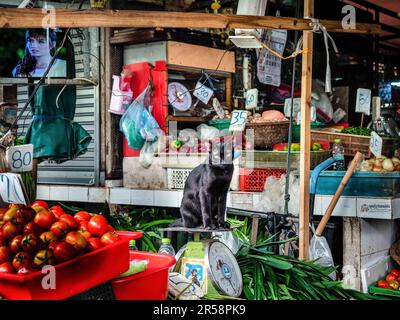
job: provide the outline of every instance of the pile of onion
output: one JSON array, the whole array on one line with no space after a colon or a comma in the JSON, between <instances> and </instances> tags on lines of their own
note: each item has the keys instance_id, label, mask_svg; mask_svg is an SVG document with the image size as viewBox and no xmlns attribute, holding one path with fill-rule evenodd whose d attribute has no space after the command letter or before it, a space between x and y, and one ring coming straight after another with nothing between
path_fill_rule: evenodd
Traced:
<instances>
[{"instance_id":1,"label":"pile of onion","mask_svg":"<svg viewBox=\"0 0 400 320\"><path fill-rule=\"evenodd\" d=\"M390 158L384 157L386 156L382 156L379 158L373 158L368 160L364 160L360 165L359 170L362 171L386 172L400 171L400 160L396 157Z\"/></svg>"}]
</instances>

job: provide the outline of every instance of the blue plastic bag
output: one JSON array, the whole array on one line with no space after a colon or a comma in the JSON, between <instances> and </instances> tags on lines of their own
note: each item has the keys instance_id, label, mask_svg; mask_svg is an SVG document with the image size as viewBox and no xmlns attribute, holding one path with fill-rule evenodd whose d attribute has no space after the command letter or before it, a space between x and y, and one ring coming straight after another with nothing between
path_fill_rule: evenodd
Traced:
<instances>
[{"instance_id":1,"label":"blue plastic bag","mask_svg":"<svg viewBox=\"0 0 400 320\"><path fill-rule=\"evenodd\" d=\"M147 106L150 106L150 86L148 85L144 91L133 101L121 118L120 123L120 130L125 136L130 147L136 150L140 150L146 141L156 141L161 131L159 125L149 111Z\"/></svg>"}]
</instances>

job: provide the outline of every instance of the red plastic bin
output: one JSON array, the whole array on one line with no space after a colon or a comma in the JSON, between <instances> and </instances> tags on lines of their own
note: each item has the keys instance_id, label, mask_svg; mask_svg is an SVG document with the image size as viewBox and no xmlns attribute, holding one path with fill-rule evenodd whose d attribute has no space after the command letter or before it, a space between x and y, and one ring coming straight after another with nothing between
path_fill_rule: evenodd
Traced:
<instances>
[{"instance_id":1,"label":"red plastic bin","mask_svg":"<svg viewBox=\"0 0 400 320\"><path fill-rule=\"evenodd\" d=\"M130 251L130 259L149 260L148 267L145 271L127 277L111 280L112 286L116 300L166 300L168 293L168 286L169 268L175 264L175 260L174 256L163 254L153 253L138 251Z\"/></svg>"},{"instance_id":2,"label":"red plastic bin","mask_svg":"<svg viewBox=\"0 0 400 320\"><path fill-rule=\"evenodd\" d=\"M275 176L276 178L280 178L283 174L287 173L285 169L279 169L257 168L252 169L250 168L240 168L240 175L239 179L240 183L240 191L262 191L264 190L266 178L271 176Z\"/></svg>"},{"instance_id":3,"label":"red plastic bin","mask_svg":"<svg viewBox=\"0 0 400 320\"><path fill-rule=\"evenodd\" d=\"M140 232L132 232L118 231L121 240L92 252L86 253L74 259L58 264L54 266L56 273L55 289L44 289L42 286L42 279L48 274L44 274L39 271L28 275L0 274L0 295L9 300L59 300L68 298L103 283L128 270L129 266L129 240L140 238L143 234Z\"/></svg>"}]
</instances>

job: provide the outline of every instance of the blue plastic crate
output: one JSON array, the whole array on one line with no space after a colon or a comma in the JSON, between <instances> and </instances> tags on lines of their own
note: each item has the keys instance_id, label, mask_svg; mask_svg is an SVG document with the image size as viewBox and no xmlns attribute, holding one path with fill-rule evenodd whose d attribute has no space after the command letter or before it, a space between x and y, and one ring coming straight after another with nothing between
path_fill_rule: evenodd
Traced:
<instances>
[{"instance_id":1,"label":"blue plastic crate","mask_svg":"<svg viewBox=\"0 0 400 320\"><path fill-rule=\"evenodd\" d=\"M400 194L400 172L355 172L352 176L345 187L342 194L344 196L359 196L382 197L391 197ZM317 185L316 194L323 195L334 195L345 174L345 171L324 171L321 172L317 181Z\"/></svg>"}]
</instances>

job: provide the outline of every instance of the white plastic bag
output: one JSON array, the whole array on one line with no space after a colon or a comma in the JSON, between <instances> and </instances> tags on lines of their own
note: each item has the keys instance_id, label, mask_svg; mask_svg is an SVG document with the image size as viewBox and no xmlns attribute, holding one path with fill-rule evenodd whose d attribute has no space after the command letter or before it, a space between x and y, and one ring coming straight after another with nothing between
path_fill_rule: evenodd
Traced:
<instances>
[{"instance_id":1,"label":"white plastic bag","mask_svg":"<svg viewBox=\"0 0 400 320\"><path fill-rule=\"evenodd\" d=\"M317 79L313 79L312 98L312 105L316 107L317 119L322 122L325 123L332 121L333 117L333 108L330 100L324 88L324 83Z\"/></svg>"},{"instance_id":2,"label":"white plastic bag","mask_svg":"<svg viewBox=\"0 0 400 320\"><path fill-rule=\"evenodd\" d=\"M331 251L328 243L325 237L321 236L318 236L314 234L311 240L309 250L310 260L315 260L316 263L322 266L330 267L334 267L334 263ZM329 276L332 280L336 280L336 272L332 272ZM312 233L315 233L314 229Z\"/></svg>"},{"instance_id":3,"label":"white plastic bag","mask_svg":"<svg viewBox=\"0 0 400 320\"><path fill-rule=\"evenodd\" d=\"M124 114L124 113L128 108L132 101L133 93L129 87L128 86L126 91L121 90L121 77L114 75L113 76L113 81L112 94L110 102L109 112L120 115Z\"/></svg>"}]
</instances>

